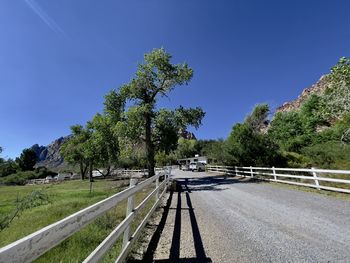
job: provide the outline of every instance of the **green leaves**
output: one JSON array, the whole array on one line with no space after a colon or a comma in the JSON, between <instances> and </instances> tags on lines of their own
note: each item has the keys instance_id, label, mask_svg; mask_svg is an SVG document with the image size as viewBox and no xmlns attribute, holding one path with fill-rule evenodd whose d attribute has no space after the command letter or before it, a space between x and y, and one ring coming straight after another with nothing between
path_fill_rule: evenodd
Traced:
<instances>
[{"instance_id":1,"label":"green leaves","mask_svg":"<svg viewBox=\"0 0 350 263\"><path fill-rule=\"evenodd\" d=\"M268 115L269 111L269 106L266 104L257 104L251 114L246 118L245 123L246 123L251 126L253 130L258 131L266 125Z\"/></svg>"},{"instance_id":2,"label":"green leaves","mask_svg":"<svg viewBox=\"0 0 350 263\"><path fill-rule=\"evenodd\" d=\"M284 165L285 160L283 158L280 152L278 144L271 139L267 134L261 132L261 129L266 126L269 109L268 104L260 104L255 107L250 115L246 119L244 123L239 123L233 126L232 130L226 142L226 147L228 154L227 158L229 163L235 165L241 165L245 166L249 165L256 166L261 166Z\"/></svg>"},{"instance_id":3,"label":"green leaves","mask_svg":"<svg viewBox=\"0 0 350 263\"><path fill-rule=\"evenodd\" d=\"M159 49L155 49L151 52L144 55L144 63L139 64L135 76L130 83L121 87L120 94L126 98L138 101L138 103L151 105L155 106L157 95L164 96L177 85L187 84L193 76L193 71L186 63L180 64L171 64L170 59L171 59L171 55L167 53L163 48Z\"/></svg>"},{"instance_id":4,"label":"green leaves","mask_svg":"<svg viewBox=\"0 0 350 263\"><path fill-rule=\"evenodd\" d=\"M104 111L105 115L109 117L112 121L112 122L116 122L120 120L125 107L125 98L123 94L119 93L115 90L111 90L105 97L104 106Z\"/></svg>"},{"instance_id":5,"label":"green leaves","mask_svg":"<svg viewBox=\"0 0 350 263\"><path fill-rule=\"evenodd\" d=\"M175 115L176 121L179 127L183 129L188 126L192 126L196 128L197 128L202 124L202 120L205 116L205 112L200 107L184 109L181 105L179 108L175 110Z\"/></svg>"},{"instance_id":6,"label":"green leaves","mask_svg":"<svg viewBox=\"0 0 350 263\"><path fill-rule=\"evenodd\" d=\"M186 63L178 64L172 64L171 61L172 56L162 48L152 50L151 52L144 55L144 62L139 64L134 78L128 83L124 85L119 89L119 93L112 91L106 96L105 107L105 112L112 116L120 116L118 117L113 117L114 125L113 131L123 143L124 147L137 144L145 145L148 167L150 171L154 170L154 161L155 151L163 152L158 156L162 156L169 153L175 149L177 144L179 129L183 129L189 125L198 128L204 115L203 110L199 108L191 109L185 109L182 107L174 111L163 109L157 110L156 105L158 97L166 96L173 89L179 85L187 84L191 79L193 75L193 71ZM125 104L130 106L125 110ZM123 151L123 153L131 151Z\"/></svg>"},{"instance_id":7,"label":"green leaves","mask_svg":"<svg viewBox=\"0 0 350 263\"><path fill-rule=\"evenodd\" d=\"M21 154L19 158L15 159L18 164L19 168L23 171L30 171L34 170L34 167L37 161L37 157L35 151L31 149L24 149Z\"/></svg>"}]
</instances>

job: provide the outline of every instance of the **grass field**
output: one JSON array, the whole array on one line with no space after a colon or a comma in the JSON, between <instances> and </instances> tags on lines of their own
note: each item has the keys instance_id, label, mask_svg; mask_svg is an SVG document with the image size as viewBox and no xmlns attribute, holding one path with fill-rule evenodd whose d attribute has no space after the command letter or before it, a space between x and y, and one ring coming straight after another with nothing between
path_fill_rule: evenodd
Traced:
<instances>
[{"instance_id":1,"label":"grass field","mask_svg":"<svg viewBox=\"0 0 350 263\"><path fill-rule=\"evenodd\" d=\"M77 211L124 189L128 186L129 181L98 181L93 183L93 192L89 194L89 181L67 181L59 184L45 185L21 186L0 186L0 215L4 215L11 212L16 207L15 200L38 190L46 194L49 199L49 203L25 210L18 218L15 218L8 228L0 231L0 247L8 244L61 219ZM80 262L84 260L125 216L126 204L126 200L114 208L94 221L48 252L38 259L37 262ZM119 240L109 254L104 258L103 262L114 262L121 248L121 240ZM153 188L149 188L137 194L135 199L137 205ZM148 205L135 221L133 227L135 228L152 204L152 201Z\"/></svg>"}]
</instances>

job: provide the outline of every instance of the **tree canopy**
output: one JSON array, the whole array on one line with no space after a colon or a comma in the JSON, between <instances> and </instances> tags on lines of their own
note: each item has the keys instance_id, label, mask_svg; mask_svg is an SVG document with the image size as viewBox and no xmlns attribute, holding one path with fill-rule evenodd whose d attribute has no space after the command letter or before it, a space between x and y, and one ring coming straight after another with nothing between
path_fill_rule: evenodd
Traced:
<instances>
[{"instance_id":1,"label":"tree canopy","mask_svg":"<svg viewBox=\"0 0 350 263\"><path fill-rule=\"evenodd\" d=\"M116 122L116 132L121 136L136 143L144 142L146 151L147 161L147 167L149 171L149 176L154 175L155 157L155 152L158 150L168 152L176 147L177 139L177 132L179 128L191 125L197 128L205 114L201 108L194 108L186 109L181 107L173 111L162 109L157 109L156 105L158 98L166 96L177 86L187 84L191 79L193 75L193 71L186 63L178 64L172 64L171 61L172 56L162 48L151 51L152 52L144 54L144 62L139 64L135 76L129 83L124 85L118 91L111 91L105 98L105 103L107 111L112 115L117 115L124 111L122 118ZM127 102L130 107L124 109ZM116 110L112 109L116 106Z\"/></svg>"},{"instance_id":2,"label":"tree canopy","mask_svg":"<svg viewBox=\"0 0 350 263\"><path fill-rule=\"evenodd\" d=\"M34 167L37 161L37 157L35 151L31 149L24 149L21 154L19 158L15 159L18 164L19 168L23 171L30 171L34 170Z\"/></svg>"}]
</instances>

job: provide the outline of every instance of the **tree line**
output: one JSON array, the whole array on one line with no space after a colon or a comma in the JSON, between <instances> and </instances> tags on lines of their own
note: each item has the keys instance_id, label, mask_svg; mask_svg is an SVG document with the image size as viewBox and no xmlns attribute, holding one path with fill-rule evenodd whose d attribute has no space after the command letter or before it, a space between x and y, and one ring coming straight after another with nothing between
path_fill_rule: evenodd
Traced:
<instances>
[{"instance_id":1,"label":"tree line","mask_svg":"<svg viewBox=\"0 0 350 263\"><path fill-rule=\"evenodd\" d=\"M319 95L312 95L297 109L287 112L279 112L273 116L271 121L268 117L270 110L268 104L258 104L243 122L234 125L229 136L225 139L197 142L193 144L192 149L206 155L218 164L245 166L268 166L291 167L313 167L340 169L350 169L350 58L341 58L325 78L326 87L324 92ZM182 147L190 145L187 141Z\"/></svg>"},{"instance_id":2,"label":"tree line","mask_svg":"<svg viewBox=\"0 0 350 263\"><path fill-rule=\"evenodd\" d=\"M154 172L155 164L162 166L168 164L176 164L176 159L192 157L196 154L207 156L213 163L238 166L318 167L350 170L350 58L341 58L326 77L327 85L325 92L319 95L311 95L297 110L286 112L279 112L273 116L272 121L268 118L270 111L268 104L258 104L242 123L234 124L228 138L213 140L190 140L179 137L180 132L191 126L196 128L200 126L205 113L200 107L192 108L179 107L173 110L157 107L157 101L162 97L166 97L175 87L188 84L193 75L193 69L186 64L171 64L171 56L163 49L156 49L144 55L144 62L138 65L135 75L130 82L106 94L103 113L98 113L84 125L72 125L70 138L61 148L61 153L67 162L77 166L83 180L88 175L92 181L92 170L98 170L105 176L109 175L113 167L138 168L148 167L150 177ZM34 175L27 172L33 172L36 159L35 153L26 148L16 161L0 159L0 178L13 174L15 178L44 176L43 168Z\"/></svg>"},{"instance_id":3,"label":"tree line","mask_svg":"<svg viewBox=\"0 0 350 263\"><path fill-rule=\"evenodd\" d=\"M49 175L52 176L57 174L53 172L44 167L35 167L37 160L36 152L32 149L24 149L20 155L14 160L9 158L9 159L0 158L0 183L12 185L12 184L16 184L21 185L25 184L27 180L32 179L44 178ZM3 149L0 146L0 155Z\"/></svg>"},{"instance_id":4,"label":"tree line","mask_svg":"<svg viewBox=\"0 0 350 263\"><path fill-rule=\"evenodd\" d=\"M110 91L105 97L103 113L98 113L84 125L75 125L71 127L72 137L61 147L61 152L67 162L78 165L83 180L88 170L90 180L92 180L92 170L103 168L102 174L108 176L113 166L119 167L135 165L147 167L150 176L154 175L155 157L161 155L168 155L176 149L178 141L178 132L190 126L198 128L205 114L201 107L191 108L185 108L181 106L174 110L157 107L157 101L162 97L166 97L175 87L188 84L193 75L193 69L189 67L187 63L177 64L171 63L172 56L162 48L144 54L144 62L139 64L135 75L130 82L117 89Z\"/></svg>"}]
</instances>

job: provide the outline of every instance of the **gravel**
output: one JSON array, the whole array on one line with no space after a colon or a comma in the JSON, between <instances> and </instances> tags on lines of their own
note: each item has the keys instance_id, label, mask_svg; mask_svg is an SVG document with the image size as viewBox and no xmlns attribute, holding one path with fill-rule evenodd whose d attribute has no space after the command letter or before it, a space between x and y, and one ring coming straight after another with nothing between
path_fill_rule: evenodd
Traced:
<instances>
[{"instance_id":1,"label":"gravel","mask_svg":"<svg viewBox=\"0 0 350 263\"><path fill-rule=\"evenodd\" d=\"M153 235L153 247L155 251L148 251L148 256L140 260L146 262L350 262L350 202L318 194L289 189L284 187L279 187L266 183L252 182L247 179L236 179L220 177L213 177L213 174L186 172L175 170L175 176L181 186L181 191L172 193L170 206L164 208L166 217L160 214L155 219L154 231L159 223L163 219L163 230L158 232L158 239Z\"/></svg>"}]
</instances>

